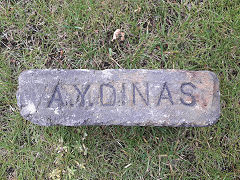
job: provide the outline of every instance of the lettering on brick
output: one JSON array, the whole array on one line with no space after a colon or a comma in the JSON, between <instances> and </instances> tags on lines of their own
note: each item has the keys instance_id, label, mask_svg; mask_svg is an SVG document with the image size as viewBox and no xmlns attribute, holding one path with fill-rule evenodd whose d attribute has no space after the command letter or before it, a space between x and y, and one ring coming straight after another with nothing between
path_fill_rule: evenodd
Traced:
<instances>
[{"instance_id":1,"label":"lettering on brick","mask_svg":"<svg viewBox=\"0 0 240 180\"><path fill-rule=\"evenodd\" d=\"M48 105L49 109L51 107L52 103L56 102L57 103L57 107L59 107L63 106L64 103L63 102L62 96L59 88L59 85L58 84L56 85L50 100Z\"/></svg>"},{"instance_id":2,"label":"lettering on brick","mask_svg":"<svg viewBox=\"0 0 240 180\"><path fill-rule=\"evenodd\" d=\"M196 89L196 86L190 82L186 83L182 83L181 86L181 92L185 95L189 97L191 97L191 101L189 102L184 101L184 99L182 98L180 98L181 103L184 105L188 106L192 106L196 105L196 100L194 96L191 94L193 93L187 92L184 90L184 87L189 86L193 89Z\"/></svg>"},{"instance_id":3,"label":"lettering on brick","mask_svg":"<svg viewBox=\"0 0 240 180\"><path fill-rule=\"evenodd\" d=\"M114 106L116 102L116 91L114 87L112 86L114 85L108 84L101 84L100 87L100 101L102 106ZM105 92L104 89L107 90L105 89L110 89L111 92L109 94L108 92L108 97L110 98L105 98L107 95L107 93L103 93ZM106 100L103 99L108 99Z\"/></svg>"},{"instance_id":4,"label":"lettering on brick","mask_svg":"<svg viewBox=\"0 0 240 180\"><path fill-rule=\"evenodd\" d=\"M157 103L158 107L160 104L162 99L164 99L169 100L172 105L175 104L173 102L171 93L168 87L167 82L164 82L163 87L161 91L160 96ZM164 95L165 90L167 93L167 95Z\"/></svg>"},{"instance_id":5,"label":"lettering on brick","mask_svg":"<svg viewBox=\"0 0 240 180\"><path fill-rule=\"evenodd\" d=\"M132 83L133 95L132 100L133 98L133 104L136 105L136 95L137 93L148 107L149 104L149 90L148 83L146 83L145 90L145 97L143 94L139 89L135 83Z\"/></svg>"},{"instance_id":6,"label":"lettering on brick","mask_svg":"<svg viewBox=\"0 0 240 180\"><path fill-rule=\"evenodd\" d=\"M157 70L121 70L113 69L100 71L96 70L31 70L23 72L19 78L19 86L17 94L17 99L21 114L24 118L37 124L46 126L53 125L64 125L68 126L89 125L120 125L133 126L137 125L144 126L208 126L215 123L220 115L220 105L219 82L215 74L208 71Z\"/></svg>"},{"instance_id":7,"label":"lettering on brick","mask_svg":"<svg viewBox=\"0 0 240 180\"><path fill-rule=\"evenodd\" d=\"M85 104L85 96L90 87L90 85L87 85L85 89L84 88L83 92L79 90L80 89L76 86L78 85L74 85L74 87L78 93L77 100L78 101L80 96L81 99L80 104L80 106L84 106Z\"/></svg>"}]
</instances>

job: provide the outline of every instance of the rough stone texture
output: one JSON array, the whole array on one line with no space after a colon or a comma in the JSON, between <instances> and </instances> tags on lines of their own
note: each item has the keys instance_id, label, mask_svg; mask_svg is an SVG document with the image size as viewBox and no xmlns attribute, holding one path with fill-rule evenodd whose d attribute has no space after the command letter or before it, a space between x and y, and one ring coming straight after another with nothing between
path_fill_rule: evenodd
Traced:
<instances>
[{"instance_id":1,"label":"rough stone texture","mask_svg":"<svg viewBox=\"0 0 240 180\"><path fill-rule=\"evenodd\" d=\"M215 124L220 115L220 104L219 81L214 73L207 71L158 70L122 70L112 69L100 71L96 70L83 70L31 70L22 72L19 78L19 88L17 94L17 101L23 117L28 120L36 124L45 126L58 125L72 126L89 125L113 125L136 126L207 126Z\"/></svg>"}]
</instances>

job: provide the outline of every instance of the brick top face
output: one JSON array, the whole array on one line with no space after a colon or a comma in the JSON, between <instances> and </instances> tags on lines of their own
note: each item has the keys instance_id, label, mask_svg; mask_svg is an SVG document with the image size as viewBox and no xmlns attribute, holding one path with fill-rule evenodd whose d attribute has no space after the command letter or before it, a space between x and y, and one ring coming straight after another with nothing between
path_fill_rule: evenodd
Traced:
<instances>
[{"instance_id":1,"label":"brick top face","mask_svg":"<svg viewBox=\"0 0 240 180\"><path fill-rule=\"evenodd\" d=\"M146 70L142 69L136 70L119 70L115 69L101 70L85 70L31 70L23 72L19 77L19 86L17 94L17 99L21 114L24 118L33 122L33 123L45 126L56 125L74 126L87 125L113 125L136 126L208 126L214 124L220 115L220 105L219 82L215 74L208 71L157 70Z\"/></svg>"}]
</instances>

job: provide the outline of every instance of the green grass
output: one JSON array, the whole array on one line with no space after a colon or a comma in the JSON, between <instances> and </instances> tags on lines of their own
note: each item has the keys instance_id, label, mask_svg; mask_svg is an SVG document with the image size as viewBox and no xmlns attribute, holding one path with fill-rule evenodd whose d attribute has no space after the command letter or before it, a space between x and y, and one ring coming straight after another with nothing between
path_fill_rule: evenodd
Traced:
<instances>
[{"instance_id":1,"label":"green grass","mask_svg":"<svg viewBox=\"0 0 240 180\"><path fill-rule=\"evenodd\" d=\"M240 173L240 35L240 0L181 1L133 0L124 1L70 0L66 1L60 0L6 0L0 2L0 118L0 178L5 179L172 179L240 179ZM40 127L25 120L20 116L16 101L17 79L20 73L24 70L34 68L62 68L73 69L84 68L93 69L126 68L166 69L170 68L192 70L209 70L215 72L220 80L221 102L221 116L217 124L211 127L197 128L141 127L98 126L90 127ZM118 28L125 32L125 41L111 41L113 33Z\"/></svg>"}]
</instances>

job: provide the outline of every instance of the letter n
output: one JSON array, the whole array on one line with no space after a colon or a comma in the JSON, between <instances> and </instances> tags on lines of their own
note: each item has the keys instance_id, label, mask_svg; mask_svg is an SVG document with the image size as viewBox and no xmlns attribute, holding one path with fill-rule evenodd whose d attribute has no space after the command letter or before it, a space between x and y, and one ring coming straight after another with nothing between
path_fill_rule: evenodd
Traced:
<instances>
[{"instance_id":1,"label":"letter n","mask_svg":"<svg viewBox=\"0 0 240 180\"><path fill-rule=\"evenodd\" d=\"M147 82L146 84L146 88L145 92L146 94L146 98L144 98L143 94L142 94L135 84L133 82L132 86L133 90L133 103L135 106L136 102L136 93L137 91L139 95L148 107L149 104L149 87Z\"/></svg>"}]
</instances>

